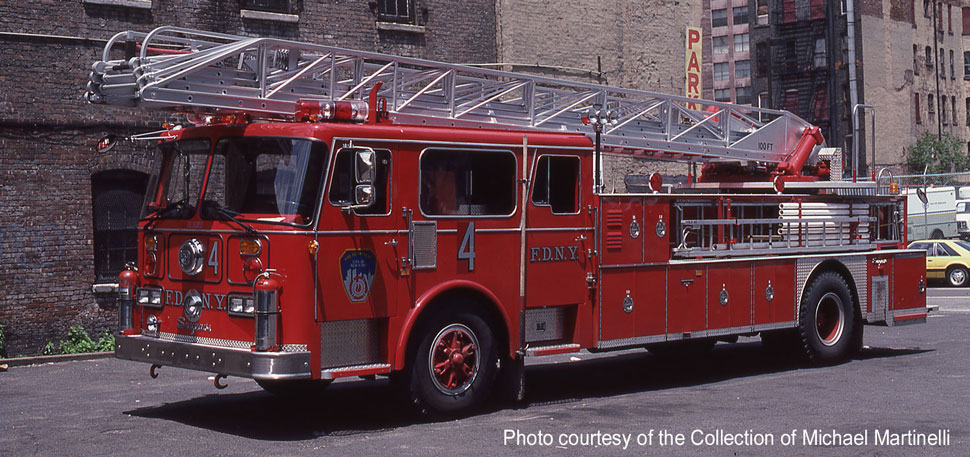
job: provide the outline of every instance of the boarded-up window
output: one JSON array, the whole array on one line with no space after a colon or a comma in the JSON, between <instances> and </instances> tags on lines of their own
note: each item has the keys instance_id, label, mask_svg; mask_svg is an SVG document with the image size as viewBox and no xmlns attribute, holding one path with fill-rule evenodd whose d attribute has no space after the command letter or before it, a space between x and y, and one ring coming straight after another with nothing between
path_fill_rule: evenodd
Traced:
<instances>
[{"instance_id":1,"label":"boarded-up window","mask_svg":"<svg viewBox=\"0 0 970 457\"><path fill-rule=\"evenodd\" d=\"M970 7L963 7L962 10L962 35L970 35Z\"/></svg>"}]
</instances>

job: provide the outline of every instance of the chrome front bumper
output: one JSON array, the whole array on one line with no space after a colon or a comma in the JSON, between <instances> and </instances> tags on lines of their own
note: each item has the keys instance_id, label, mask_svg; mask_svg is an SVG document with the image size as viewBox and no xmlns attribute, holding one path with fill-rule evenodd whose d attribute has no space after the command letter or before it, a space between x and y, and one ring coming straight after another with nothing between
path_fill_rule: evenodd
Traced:
<instances>
[{"instance_id":1,"label":"chrome front bumper","mask_svg":"<svg viewBox=\"0 0 970 457\"><path fill-rule=\"evenodd\" d=\"M229 375L245 377L262 380L301 379L310 379L310 352L260 352L190 343L167 341L145 336L116 336L116 345L115 356L121 359Z\"/></svg>"}]
</instances>

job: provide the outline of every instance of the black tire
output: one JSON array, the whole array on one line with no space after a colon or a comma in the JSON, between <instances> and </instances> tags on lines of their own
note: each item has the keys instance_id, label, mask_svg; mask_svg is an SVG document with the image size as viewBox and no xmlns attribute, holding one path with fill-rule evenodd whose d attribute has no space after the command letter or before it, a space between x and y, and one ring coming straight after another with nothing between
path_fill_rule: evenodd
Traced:
<instances>
[{"instance_id":1,"label":"black tire","mask_svg":"<svg viewBox=\"0 0 970 457\"><path fill-rule=\"evenodd\" d=\"M481 317L473 312L463 311L452 314L436 316L417 335L420 341L408 364L410 400L419 412L433 418L447 418L472 411L481 406L492 390L498 373L498 345L494 338L494 333L488 323ZM438 366L437 370L432 370L432 366Z\"/></svg>"},{"instance_id":2,"label":"black tire","mask_svg":"<svg viewBox=\"0 0 970 457\"><path fill-rule=\"evenodd\" d=\"M968 272L965 267L957 265L958 266L953 266L947 269L946 274L946 278L949 285L953 287L962 287L967 285L968 281Z\"/></svg>"},{"instance_id":3,"label":"black tire","mask_svg":"<svg viewBox=\"0 0 970 457\"><path fill-rule=\"evenodd\" d=\"M938 229L936 229L932 231L931 235L931 239L937 239L935 240L944 239L944 235L942 230Z\"/></svg>"},{"instance_id":4,"label":"black tire","mask_svg":"<svg viewBox=\"0 0 970 457\"><path fill-rule=\"evenodd\" d=\"M301 380L256 380L257 384L266 391L275 395L286 397L303 397L316 395L322 392L332 382L329 380L320 380L305 379Z\"/></svg>"},{"instance_id":5,"label":"black tire","mask_svg":"<svg viewBox=\"0 0 970 457\"><path fill-rule=\"evenodd\" d=\"M826 271L816 276L806 288L800 307L798 331L804 353L809 362L816 364L831 364L847 360L861 345L861 335L857 335L859 328L857 321L858 317L850 289L843 277L834 271Z\"/></svg>"}]
</instances>

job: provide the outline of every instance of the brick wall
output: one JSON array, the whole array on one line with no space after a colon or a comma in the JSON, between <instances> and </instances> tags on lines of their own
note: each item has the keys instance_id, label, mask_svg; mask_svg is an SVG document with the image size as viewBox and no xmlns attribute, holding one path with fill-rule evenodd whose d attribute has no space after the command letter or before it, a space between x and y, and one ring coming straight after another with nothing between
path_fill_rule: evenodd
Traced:
<instances>
[{"instance_id":1,"label":"brick wall","mask_svg":"<svg viewBox=\"0 0 970 457\"><path fill-rule=\"evenodd\" d=\"M112 295L95 296L91 288L95 276L92 234L91 175L111 169L148 170L149 144L121 144L106 155L94 152L96 140L109 132L122 136L154 129L177 116L99 105L87 105L81 98L91 65L100 56L105 40L121 30L148 31L160 25L174 25L249 36L272 36L451 62L496 62L495 2L483 0L415 0L419 31L379 30L376 11L365 1L291 0L291 11L300 17L295 23L240 18L241 0L152 0L150 9L112 5L112 0L43 2L28 0L0 1L0 82L0 215L0 322L5 328L8 355L37 353L47 341L62 339L70 325L84 325L93 336L114 326L116 308Z\"/></svg>"}]
</instances>

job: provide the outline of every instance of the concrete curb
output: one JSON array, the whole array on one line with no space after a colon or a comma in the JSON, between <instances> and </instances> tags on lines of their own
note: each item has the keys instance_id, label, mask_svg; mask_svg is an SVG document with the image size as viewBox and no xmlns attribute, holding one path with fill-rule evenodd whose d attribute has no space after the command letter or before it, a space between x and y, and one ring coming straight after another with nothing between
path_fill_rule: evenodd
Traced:
<instances>
[{"instance_id":1,"label":"concrete curb","mask_svg":"<svg viewBox=\"0 0 970 457\"><path fill-rule=\"evenodd\" d=\"M8 365L9 367L22 366L71 361L97 359L110 357L114 356L114 352L97 352L95 353L88 353L30 357L0 359L0 365Z\"/></svg>"}]
</instances>

